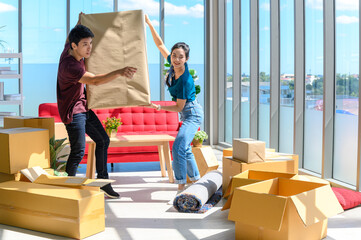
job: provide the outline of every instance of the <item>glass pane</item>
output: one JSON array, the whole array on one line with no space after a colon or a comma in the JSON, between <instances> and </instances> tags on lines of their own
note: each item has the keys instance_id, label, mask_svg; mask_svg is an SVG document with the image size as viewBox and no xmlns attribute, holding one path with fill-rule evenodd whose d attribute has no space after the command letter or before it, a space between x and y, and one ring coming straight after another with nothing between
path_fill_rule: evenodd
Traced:
<instances>
[{"instance_id":1,"label":"glass pane","mask_svg":"<svg viewBox=\"0 0 361 240\"><path fill-rule=\"evenodd\" d=\"M105 0L71 0L70 3L70 28L73 28L76 24L78 20L78 16L80 12L84 12L86 14L99 13L112 12L114 7L113 6L113 1Z\"/></svg>"},{"instance_id":2,"label":"glass pane","mask_svg":"<svg viewBox=\"0 0 361 240\"><path fill-rule=\"evenodd\" d=\"M319 174L321 173L322 161L322 144L323 112L322 108L323 92L323 6L322 1L307 1L305 9L305 66L306 70L305 87L305 102L304 137L304 168Z\"/></svg>"},{"instance_id":3,"label":"glass pane","mask_svg":"<svg viewBox=\"0 0 361 240\"><path fill-rule=\"evenodd\" d=\"M270 130L269 132L270 122L270 0L260 0L259 3L259 108L258 131L258 136L259 140L265 141L267 148L269 145L269 138Z\"/></svg>"},{"instance_id":4,"label":"glass pane","mask_svg":"<svg viewBox=\"0 0 361 240\"><path fill-rule=\"evenodd\" d=\"M233 75L233 18L233 1L229 0L231 1L227 1L226 6L226 59L226 92L225 101L226 105L225 112L226 112L224 122L225 120L225 142L232 144L232 107ZM219 139L222 141L224 139Z\"/></svg>"},{"instance_id":5,"label":"glass pane","mask_svg":"<svg viewBox=\"0 0 361 240\"><path fill-rule=\"evenodd\" d=\"M0 53L9 52L18 52L18 1L8 0L4 0L0 2Z\"/></svg>"},{"instance_id":6,"label":"glass pane","mask_svg":"<svg viewBox=\"0 0 361 240\"><path fill-rule=\"evenodd\" d=\"M242 0L241 3L241 69L242 73L241 82L242 82L241 87L241 137L244 138L250 138L250 103L249 99L250 95L250 0Z\"/></svg>"},{"instance_id":7,"label":"glass pane","mask_svg":"<svg viewBox=\"0 0 361 240\"><path fill-rule=\"evenodd\" d=\"M160 92L160 81L163 81L163 75L160 79L160 53L158 49L154 43L151 33L148 26L146 26L147 48L147 53L149 73L150 89L151 93L150 95L152 101L158 101L161 99ZM118 0L118 11L124 11L128 10L141 9L146 14L147 14L157 32L160 34L159 21L159 1L149 1L146 5L140 1L122 0ZM170 95L167 92L166 95Z\"/></svg>"},{"instance_id":8,"label":"glass pane","mask_svg":"<svg viewBox=\"0 0 361 240\"><path fill-rule=\"evenodd\" d=\"M9 0L5 0L0 2L0 53L18 53L18 1ZM0 79L0 82L3 82L4 86L4 94L10 94L19 93L19 84L17 79ZM0 67L5 67L10 70L17 71L18 69L18 59L6 58L0 58ZM15 105L0 105L0 112L13 112L19 115L19 106ZM2 119L4 118L0 117L0 126L4 125Z\"/></svg>"},{"instance_id":9,"label":"glass pane","mask_svg":"<svg viewBox=\"0 0 361 240\"><path fill-rule=\"evenodd\" d=\"M38 116L38 107L40 103L49 102L56 102L56 91L57 71L59 58L64 46L66 38L66 1L60 0L47 1L45 0L24 0L22 13L23 35L22 43L23 45L24 73L23 78L23 86L25 99L24 102L24 115L31 116Z\"/></svg>"},{"instance_id":10,"label":"glass pane","mask_svg":"<svg viewBox=\"0 0 361 240\"><path fill-rule=\"evenodd\" d=\"M188 44L190 48L190 54L188 62L189 69L194 69L198 78L195 82L196 85L200 85L201 91L197 96L198 102L204 107L204 95L205 91L204 84L204 2L202 1L185 0L181 1L175 0L170 0L165 2L165 45L170 51L173 45L178 42L184 42ZM170 95L166 89L165 94L165 100L171 100ZM201 128L203 128L202 124Z\"/></svg>"},{"instance_id":11,"label":"glass pane","mask_svg":"<svg viewBox=\"0 0 361 240\"><path fill-rule=\"evenodd\" d=\"M280 3L280 74L281 72L280 81L280 118L279 141L279 152L293 153L293 140L294 118L294 0L281 0Z\"/></svg>"},{"instance_id":12,"label":"glass pane","mask_svg":"<svg viewBox=\"0 0 361 240\"><path fill-rule=\"evenodd\" d=\"M357 167L358 109L359 104L358 100L359 94L359 11L358 4L350 6L342 0L336 0L336 85L335 114L334 153L333 178L345 182L349 184L356 185Z\"/></svg>"}]
</instances>

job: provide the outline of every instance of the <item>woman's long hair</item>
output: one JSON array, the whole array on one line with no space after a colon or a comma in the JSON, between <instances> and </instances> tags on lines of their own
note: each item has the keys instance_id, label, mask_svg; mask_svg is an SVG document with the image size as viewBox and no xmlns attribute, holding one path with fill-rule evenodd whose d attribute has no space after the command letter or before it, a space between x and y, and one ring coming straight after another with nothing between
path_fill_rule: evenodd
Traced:
<instances>
[{"instance_id":1,"label":"woman's long hair","mask_svg":"<svg viewBox=\"0 0 361 240\"><path fill-rule=\"evenodd\" d=\"M190 50L189 45L183 42L179 42L175 44L174 45L171 49L171 54L175 49L182 48L184 51L187 59L189 58L189 54ZM167 72L165 77L166 83L166 84L169 88L171 85L172 79L174 76L174 68L172 64L171 66Z\"/></svg>"}]
</instances>

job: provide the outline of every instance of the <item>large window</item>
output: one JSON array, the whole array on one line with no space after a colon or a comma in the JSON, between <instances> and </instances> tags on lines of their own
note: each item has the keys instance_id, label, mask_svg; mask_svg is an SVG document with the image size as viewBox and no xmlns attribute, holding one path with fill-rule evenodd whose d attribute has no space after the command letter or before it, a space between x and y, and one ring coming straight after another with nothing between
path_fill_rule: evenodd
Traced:
<instances>
[{"instance_id":1,"label":"large window","mask_svg":"<svg viewBox=\"0 0 361 240\"><path fill-rule=\"evenodd\" d=\"M156 101L161 99L160 92L160 81L163 81L164 77L160 77L160 53L158 49L154 43L151 33L148 26L146 24L146 29L147 53L149 73L150 89L150 95L152 101ZM147 14L157 32L160 34L160 30L159 7L159 1L140 1L122 0L118 0L118 11L124 11L128 10L141 9L146 14ZM166 95L170 95L167 92Z\"/></svg>"},{"instance_id":2,"label":"large window","mask_svg":"<svg viewBox=\"0 0 361 240\"><path fill-rule=\"evenodd\" d=\"M279 152L293 153L293 131L289 130L294 128L294 0L281 0L280 3L280 75L280 116L279 133Z\"/></svg>"},{"instance_id":3,"label":"large window","mask_svg":"<svg viewBox=\"0 0 361 240\"><path fill-rule=\"evenodd\" d=\"M321 173L322 161L322 140L323 118L323 110L322 106L323 96L323 8L322 1L307 1L305 8L305 79L305 108L304 131L304 168L319 174Z\"/></svg>"},{"instance_id":4,"label":"large window","mask_svg":"<svg viewBox=\"0 0 361 240\"><path fill-rule=\"evenodd\" d=\"M258 136L259 140L265 141L267 146L269 146L269 138L270 130L269 132L270 122L270 0L260 0L259 3L259 109L258 132Z\"/></svg>"},{"instance_id":5,"label":"large window","mask_svg":"<svg viewBox=\"0 0 361 240\"><path fill-rule=\"evenodd\" d=\"M241 73L242 71L241 80L241 117L240 115L241 123L241 134L240 134L242 138L250 138L250 0L242 0L241 3Z\"/></svg>"},{"instance_id":6,"label":"large window","mask_svg":"<svg viewBox=\"0 0 361 240\"><path fill-rule=\"evenodd\" d=\"M341 0L336 0L335 8L336 30L335 34L336 38L336 81L335 88L336 97L335 101L334 150L334 155L333 178L350 184L355 185L356 181L357 157L358 120L359 74L359 13L358 4L350 5Z\"/></svg>"},{"instance_id":7,"label":"large window","mask_svg":"<svg viewBox=\"0 0 361 240\"><path fill-rule=\"evenodd\" d=\"M196 85L200 85L201 91L197 98L198 102L204 107L204 93L205 89L204 84L204 8L203 1L184 0L184 1L170 0L165 2L165 45L170 51L173 45L178 42L186 42L190 47L190 56L188 63L189 68L196 70L196 74L199 78L195 82ZM166 89L165 94L165 99L170 100L171 98L169 93Z\"/></svg>"},{"instance_id":8,"label":"large window","mask_svg":"<svg viewBox=\"0 0 361 240\"><path fill-rule=\"evenodd\" d=\"M24 104L24 115L31 116L37 116L38 108L39 104L45 102L56 102L56 91L57 71L59 58L64 46L66 38L66 2L61 0L48 1L44 0L22 0L22 24L23 28L22 43L23 55L24 63L23 68L24 72L23 79L23 92L25 97Z\"/></svg>"},{"instance_id":9,"label":"large window","mask_svg":"<svg viewBox=\"0 0 361 240\"><path fill-rule=\"evenodd\" d=\"M233 5L233 1L231 0L226 2L226 77L225 86L226 90L225 99L226 104L225 107L225 142L232 144L232 102L233 96L232 98L233 84Z\"/></svg>"}]
</instances>

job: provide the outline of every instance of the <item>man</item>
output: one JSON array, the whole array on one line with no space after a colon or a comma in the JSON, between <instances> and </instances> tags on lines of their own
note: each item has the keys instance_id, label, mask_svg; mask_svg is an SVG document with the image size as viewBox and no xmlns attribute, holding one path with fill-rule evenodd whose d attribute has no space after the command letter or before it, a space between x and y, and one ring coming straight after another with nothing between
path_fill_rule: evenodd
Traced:
<instances>
[{"instance_id":1,"label":"man","mask_svg":"<svg viewBox=\"0 0 361 240\"><path fill-rule=\"evenodd\" d=\"M78 166L84 155L85 147L85 133L96 143L96 148L95 152L96 158L96 162L97 178L108 179L107 162L107 152L109 144L109 138L104 129L100 121L93 111L87 109L87 102L84 84L93 85L99 85L107 83L115 79L120 76L123 76L131 79L136 71L136 68L131 67L127 67L108 73L95 75L85 70L84 59L90 57L92 48L92 39L94 36L90 29L80 24L80 16L84 13L80 13L78 23L70 32L63 51L60 58L58 71L57 84L57 100L59 113L62 121L65 125L67 130L71 149L66 167L66 171L69 176L75 176ZM108 197L113 198L118 198L119 194L115 192L110 184L108 184L101 188Z\"/></svg>"}]
</instances>

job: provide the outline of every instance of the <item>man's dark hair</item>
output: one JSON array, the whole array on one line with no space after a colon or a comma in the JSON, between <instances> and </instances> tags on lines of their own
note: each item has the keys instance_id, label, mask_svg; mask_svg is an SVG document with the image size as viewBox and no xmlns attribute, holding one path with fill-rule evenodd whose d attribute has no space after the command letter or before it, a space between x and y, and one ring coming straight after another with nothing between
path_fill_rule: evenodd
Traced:
<instances>
[{"instance_id":1,"label":"man's dark hair","mask_svg":"<svg viewBox=\"0 0 361 240\"><path fill-rule=\"evenodd\" d=\"M175 44L171 49L171 54L175 49L182 48L184 50L186 57L187 60L189 58L189 54L190 50L189 45L185 44L187 43L181 42L179 42Z\"/></svg>"},{"instance_id":2,"label":"man's dark hair","mask_svg":"<svg viewBox=\"0 0 361 240\"><path fill-rule=\"evenodd\" d=\"M77 46L81 39L92 37L93 39L94 35L90 29L83 25L77 25L71 30L68 37L71 50L72 49L73 49L71 45L74 42Z\"/></svg>"}]
</instances>

